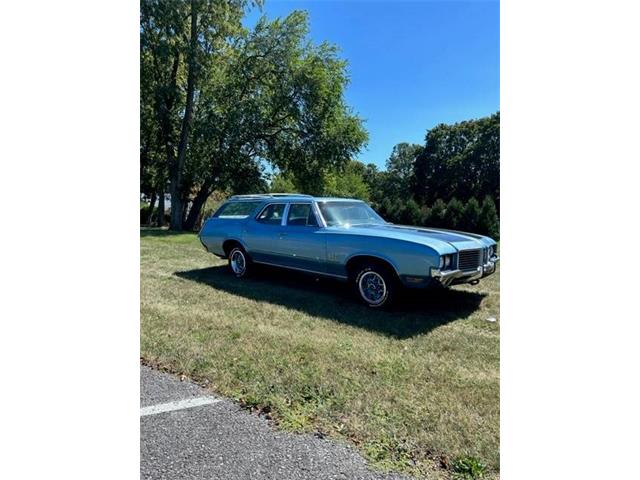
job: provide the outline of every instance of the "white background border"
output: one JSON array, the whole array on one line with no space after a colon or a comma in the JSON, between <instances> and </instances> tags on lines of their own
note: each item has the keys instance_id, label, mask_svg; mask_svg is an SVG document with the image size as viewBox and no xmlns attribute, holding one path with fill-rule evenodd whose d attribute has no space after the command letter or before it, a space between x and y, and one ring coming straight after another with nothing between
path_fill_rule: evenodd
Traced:
<instances>
[{"instance_id":1,"label":"white background border","mask_svg":"<svg viewBox=\"0 0 640 480\"><path fill-rule=\"evenodd\" d=\"M0 8L1 87L1 216L0 250L2 270L0 356L2 371L0 421L2 440L0 478L139 479L139 145L139 5L137 1L5 1Z\"/></svg>"},{"instance_id":2,"label":"white background border","mask_svg":"<svg viewBox=\"0 0 640 480\"><path fill-rule=\"evenodd\" d=\"M637 271L639 155L639 35L637 2L525 1L505 0L501 12L501 119L502 123L501 220L501 454L503 479L631 478L636 472L639 423ZM2 7L1 147L1 225L2 285L0 355L2 366L2 478L139 478L139 392L138 81L138 2L125 1L5 2Z\"/></svg>"}]
</instances>

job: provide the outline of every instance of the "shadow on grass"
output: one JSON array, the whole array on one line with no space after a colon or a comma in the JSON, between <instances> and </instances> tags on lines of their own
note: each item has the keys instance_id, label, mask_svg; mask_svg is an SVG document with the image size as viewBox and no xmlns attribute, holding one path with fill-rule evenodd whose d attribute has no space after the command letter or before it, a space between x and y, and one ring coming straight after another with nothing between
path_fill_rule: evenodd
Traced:
<instances>
[{"instance_id":1,"label":"shadow on grass","mask_svg":"<svg viewBox=\"0 0 640 480\"><path fill-rule=\"evenodd\" d=\"M485 294L455 290L403 291L396 306L390 311L375 310L359 304L346 283L328 279L317 279L309 275L282 269L260 266L250 278L238 279L229 274L226 265L208 268L174 272L178 277L201 283L216 289L256 301L276 304L311 315L362 328L398 338L406 338L425 333L441 325L468 317L478 309Z\"/></svg>"}]
</instances>

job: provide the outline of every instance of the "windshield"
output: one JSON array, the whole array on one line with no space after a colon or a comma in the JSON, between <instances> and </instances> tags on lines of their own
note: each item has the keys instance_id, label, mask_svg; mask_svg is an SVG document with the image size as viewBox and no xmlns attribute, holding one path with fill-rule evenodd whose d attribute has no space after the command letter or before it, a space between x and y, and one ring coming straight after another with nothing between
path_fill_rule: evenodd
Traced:
<instances>
[{"instance_id":1,"label":"windshield","mask_svg":"<svg viewBox=\"0 0 640 480\"><path fill-rule=\"evenodd\" d=\"M386 222L370 207L365 202L331 201L326 202L319 202L318 205L323 216L328 226L334 226L339 225L346 226L368 224L385 224Z\"/></svg>"}]
</instances>

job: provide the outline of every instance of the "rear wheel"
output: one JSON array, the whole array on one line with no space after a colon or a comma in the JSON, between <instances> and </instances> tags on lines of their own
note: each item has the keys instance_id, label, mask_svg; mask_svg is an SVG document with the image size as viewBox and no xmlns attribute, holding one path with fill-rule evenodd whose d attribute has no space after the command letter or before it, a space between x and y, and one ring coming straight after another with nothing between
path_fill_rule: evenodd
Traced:
<instances>
[{"instance_id":1,"label":"rear wheel","mask_svg":"<svg viewBox=\"0 0 640 480\"><path fill-rule=\"evenodd\" d=\"M357 270L355 278L355 289L361 301L366 305L372 308L378 308L387 307L391 305L395 299L397 292L397 282L394 273L389 271L389 269L377 264L365 264Z\"/></svg>"},{"instance_id":2,"label":"rear wheel","mask_svg":"<svg viewBox=\"0 0 640 480\"><path fill-rule=\"evenodd\" d=\"M238 246L233 247L228 256L228 265L230 270L235 276L239 278L247 276L250 270L251 266L251 261L249 257L242 247Z\"/></svg>"}]
</instances>

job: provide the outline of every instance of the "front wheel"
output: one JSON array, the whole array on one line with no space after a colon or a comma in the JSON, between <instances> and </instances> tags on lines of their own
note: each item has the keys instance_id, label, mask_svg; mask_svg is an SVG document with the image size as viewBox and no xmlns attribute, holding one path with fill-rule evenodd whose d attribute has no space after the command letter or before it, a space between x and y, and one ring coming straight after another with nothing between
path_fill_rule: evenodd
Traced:
<instances>
[{"instance_id":1,"label":"front wheel","mask_svg":"<svg viewBox=\"0 0 640 480\"><path fill-rule=\"evenodd\" d=\"M247 276L249 272L251 265L251 261L246 252L240 247L234 247L231 251L228 256L228 265L230 270L235 276L239 278Z\"/></svg>"},{"instance_id":2,"label":"front wheel","mask_svg":"<svg viewBox=\"0 0 640 480\"><path fill-rule=\"evenodd\" d=\"M363 303L372 308L378 308L390 306L395 299L397 291L397 283L394 274L384 267L377 265L364 265L358 272L355 278L355 285L357 294Z\"/></svg>"}]
</instances>

